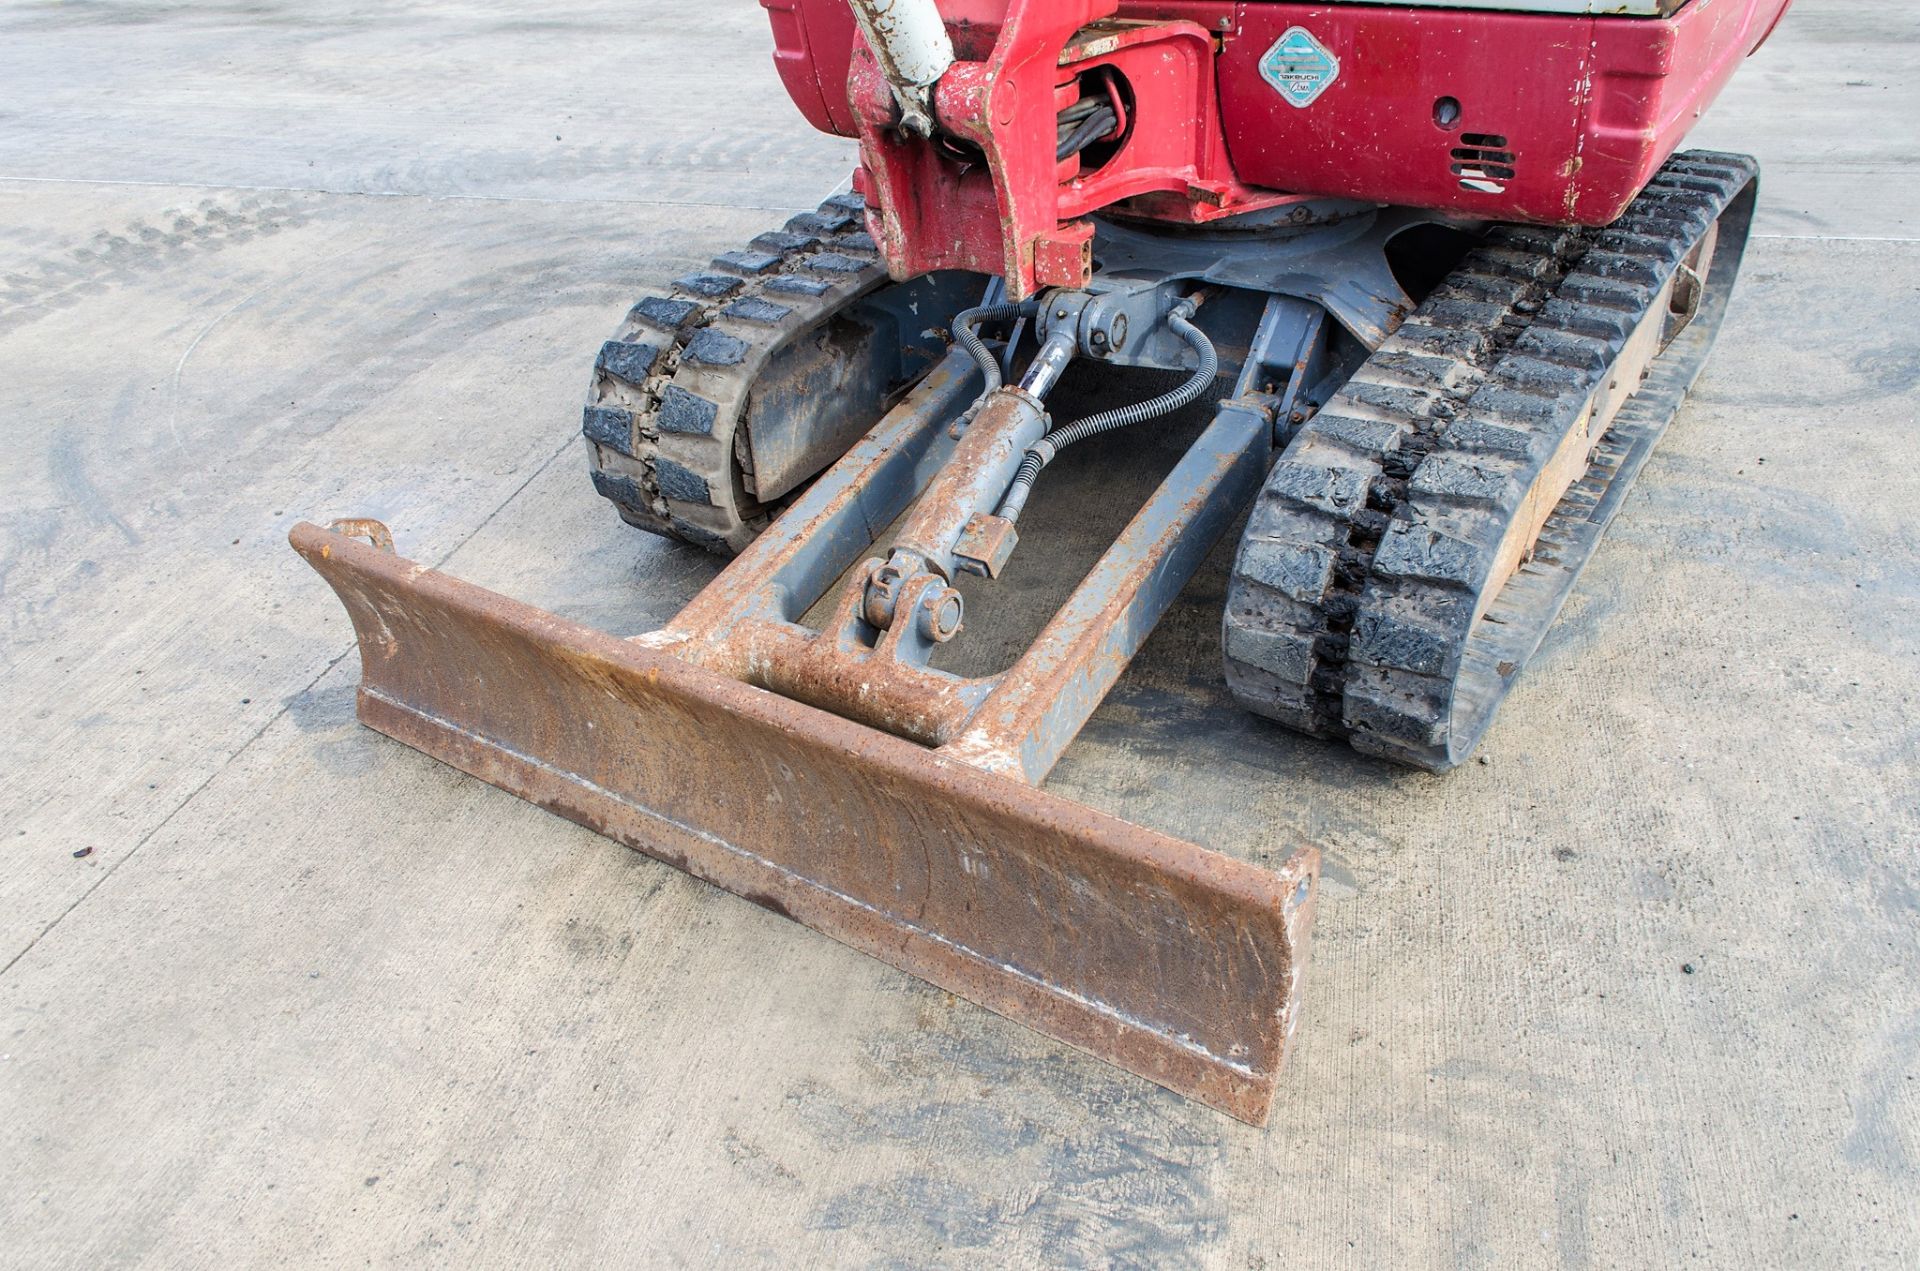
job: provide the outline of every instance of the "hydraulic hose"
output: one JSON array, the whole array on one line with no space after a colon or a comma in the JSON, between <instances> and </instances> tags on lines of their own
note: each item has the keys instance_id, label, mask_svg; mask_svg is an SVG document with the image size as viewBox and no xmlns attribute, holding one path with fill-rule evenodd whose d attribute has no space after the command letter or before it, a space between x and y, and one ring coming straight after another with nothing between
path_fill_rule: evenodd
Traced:
<instances>
[{"instance_id":1,"label":"hydraulic hose","mask_svg":"<svg viewBox=\"0 0 1920 1271\"><path fill-rule=\"evenodd\" d=\"M1028 316L1037 311L1037 301L1025 301L982 305L963 311L953 319L952 328L956 343L976 362L985 384L974 404L975 408L989 395L1003 384L1001 367L974 328L979 323Z\"/></svg>"},{"instance_id":2,"label":"hydraulic hose","mask_svg":"<svg viewBox=\"0 0 1920 1271\"><path fill-rule=\"evenodd\" d=\"M1191 297L1174 306L1167 318L1169 328L1196 352L1199 364L1190 376L1175 389L1153 398L1103 412L1052 430L1028 449L996 513L1009 521L1017 521L1039 474L1061 449L1091 436L1129 426L1172 412L1194 401L1211 385L1218 372L1218 356L1208 337L1189 321L1197 306Z\"/></svg>"},{"instance_id":3,"label":"hydraulic hose","mask_svg":"<svg viewBox=\"0 0 1920 1271\"><path fill-rule=\"evenodd\" d=\"M1110 106L1102 105L1082 119L1067 132L1059 136L1056 147L1056 161L1064 160L1069 156L1077 153L1112 131L1118 121L1117 116Z\"/></svg>"}]
</instances>

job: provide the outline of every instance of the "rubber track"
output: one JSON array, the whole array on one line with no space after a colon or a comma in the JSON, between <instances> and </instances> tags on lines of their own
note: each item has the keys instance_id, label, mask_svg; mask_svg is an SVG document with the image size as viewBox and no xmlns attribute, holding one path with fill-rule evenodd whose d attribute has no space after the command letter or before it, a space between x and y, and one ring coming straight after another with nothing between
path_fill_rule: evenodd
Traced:
<instances>
[{"instance_id":1,"label":"rubber track","mask_svg":"<svg viewBox=\"0 0 1920 1271\"><path fill-rule=\"evenodd\" d=\"M676 279L668 296L648 296L635 305L599 354L581 428L589 444L594 485L632 525L730 555L747 545L769 521L773 510L753 500L741 480L746 438L738 430L755 379L773 353L850 302L887 282L886 269L864 227L864 203L857 193L836 196L758 237L745 249L716 256L707 269Z\"/></svg>"},{"instance_id":2,"label":"rubber track","mask_svg":"<svg viewBox=\"0 0 1920 1271\"><path fill-rule=\"evenodd\" d=\"M1301 431L1271 473L1250 520L1230 586L1223 638L1229 683L1243 705L1304 732L1346 739L1363 751L1438 772L1465 759L1557 612L1634 474L1690 386L1710 345L1744 244L1756 165L1747 157L1691 152L1672 158L1618 222L1600 231L1497 227ZM1625 342L1687 254L1728 208L1702 308L1617 415L1587 468L1550 517L1530 559L1475 620L1502 541L1534 480L1609 374Z\"/></svg>"}]
</instances>

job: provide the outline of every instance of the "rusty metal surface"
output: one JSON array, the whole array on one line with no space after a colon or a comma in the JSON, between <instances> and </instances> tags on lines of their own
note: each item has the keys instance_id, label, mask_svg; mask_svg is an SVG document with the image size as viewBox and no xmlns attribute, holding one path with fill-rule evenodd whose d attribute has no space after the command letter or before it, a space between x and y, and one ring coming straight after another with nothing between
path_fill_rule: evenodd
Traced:
<instances>
[{"instance_id":1,"label":"rusty metal surface","mask_svg":"<svg viewBox=\"0 0 1920 1271\"><path fill-rule=\"evenodd\" d=\"M1224 403L1209 426L1012 668L994 681L992 692L945 752L986 769L1035 783L1042 781L1094 711L1212 546L1257 490L1269 465L1272 422L1264 411L1241 400Z\"/></svg>"},{"instance_id":2,"label":"rusty metal surface","mask_svg":"<svg viewBox=\"0 0 1920 1271\"><path fill-rule=\"evenodd\" d=\"M1162 835L716 674L636 643L593 631L307 523L290 540L346 603L359 637L364 671L358 706L363 722L448 763L1043 1032L1248 1122L1263 1123L1296 1017L1319 855L1304 847L1277 871L1253 866Z\"/></svg>"},{"instance_id":3,"label":"rusty metal surface","mask_svg":"<svg viewBox=\"0 0 1920 1271\"><path fill-rule=\"evenodd\" d=\"M715 672L944 752L999 775L1038 785L1083 725L1212 544L1250 498L1270 459L1271 419L1250 396L1223 405L1212 424L1129 524L1010 673L968 679L927 665L936 637L923 628L923 603L954 571L954 544L1004 490L1019 457L1046 421L1040 407L1018 389L1001 389L957 439L944 423L963 389L977 383L966 356L956 351L665 628L640 638L642 643ZM797 621L862 551L874 549L876 528L907 514L885 566L875 557L854 573L818 631ZM904 591L886 594L908 617L874 612L875 586L903 555L935 569L918 582L895 576ZM1274 299L1264 330L1273 337L1296 306Z\"/></svg>"},{"instance_id":4,"label":"rusty metal surface","mask_svg":"<svg viewBox=\"0 0 1920 1271\"><path fill-rule=\"evenodd\" d=\"M364 539L377 549L391 553L396 550L390 530L383 522L372 518L339 518L331 521L328 526L330 530L351 538Z\"/></svg>"},{"instance_id":5,"label":"rusty metal surface","mask_svg":"<svg viewBox=\"0 0 1920 1271\"><path fill-rule=\"evenodd\" d=\"M818 631L780 616L781 610L809 607L815 594L798 595L779 580L797 558L814 549L812 537L781 537L788 518L817 525L812 509L799 505L662 630L641 641L728 676L927 746L1000 775L1038 785L1071 742L1210 547L1256 490L1269 462L1272 420L1256 403L1244 398L1223 404L1216 418L1081 582L1027 652L1005 673L969 679L926 665L932 642L910 619L876 631L862 611L877 558L855 573ZM871 460L857 452L827 474L810 494L828 507L841 507L874 483ZM900 607L917 613L923 595L945 584L930 573L905 585ZM875 436L894 435L918 416L905 409ZM950 498L937 515L954 516L966 504ZM963 482L971 474L957 455L946 471L960 469Z\"/></svg>"},{"instance_id":6,"label":"rusty metal surface","mask_svg":"<svg viewBox=\"0 0 1920 1271\"><path fill-rule=\"evenodd\" d=\"M900 514L953 453L954 439L946 425L981 389L978 371L966 353L953 349L874 428L813 484L663 629L640 638L654 648L675 647L680 656L742 679L746 674L727 638L742 619L752 617L796 619L850 566L868 552L878 531Z\"/></svg>"},{"instance_id":7,"label":"rusty metal surface","mask_svg":"<svg viewBox=\"0 0 1920 1271\"><path fill-rule=\"evenodd\" d=\"M954 557L959 568L991 579L1000 577L1018 541L1018 535L1013 522L1003 517L989 513L976 513L968 522L955 544Z\"/></svg>"},{"instance_id":8,"label":"rusty metal surface","mask_svg":"<svg viewBox=\"0 0 1920 1271\"><path fill-rule=\"evenodd\" d=\"M955 571L951 548L973 515L998 503L1027 448L1047 432L1049 418L1042 402L1021 388L1005 386L991 395L962 435L950 458L894 539L896 549L917 554L944 577L951 578Z\"/></svg>"},{"instance_id":9,"label":"rusty metal surface","mask_svg":"<svg viewBox=\"0 0 1920 1271\"><path fill-rule=\"evenodd\" d=\"M925 745L940 746L958 735L991 690L994 680L970 680L933 668L903 654L901 644L915 636L911 623L898 623L869 645L856 635L854 608L861 598L859 587L849 587L822 632L790 623L743 619L728 641L746 670L741 678L756 686ZM927 587L942 585L930 576L913 584L915 601Z\"/></svg>"}]
</instances>

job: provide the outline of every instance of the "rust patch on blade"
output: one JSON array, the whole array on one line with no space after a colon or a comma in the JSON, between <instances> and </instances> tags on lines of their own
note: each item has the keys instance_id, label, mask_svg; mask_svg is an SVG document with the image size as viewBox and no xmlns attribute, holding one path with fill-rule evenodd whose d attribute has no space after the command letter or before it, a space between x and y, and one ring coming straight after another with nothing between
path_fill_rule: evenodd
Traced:
<instances>
[{"instance_id":1,"label":"rust patch on blade","mask_svg":"<svg viewBox=\"0 0 1920 1271\"><path fill-rule=\"evenodd\" d=\"M346 603L363 645L362 720L371 726L468 772L1018 1021L1246 1121L1263 1124L1296 1018L1319 854L1305 847L1276 872L1207 851L649 649L581 626L305 523L291 541Z\"/></svg>"}]
</instances>

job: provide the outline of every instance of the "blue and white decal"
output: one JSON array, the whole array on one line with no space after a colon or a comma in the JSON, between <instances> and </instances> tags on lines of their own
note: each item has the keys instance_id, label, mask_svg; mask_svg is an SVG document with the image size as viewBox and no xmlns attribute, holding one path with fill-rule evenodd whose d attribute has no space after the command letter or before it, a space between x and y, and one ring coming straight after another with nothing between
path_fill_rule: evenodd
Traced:
<instances>
[{"instance_id":1,"label":"blue and white decal","mask_svg":"<svg viewBox=\"0 0 1920 1271\"><path fill-rule=\"evenodd\" d=\"M1298 25L1288 29L1263 56L1259 65L1262 76L1291 106L1304 109L1315 100L1338 78L1339 60L1307 30Z\"/></svg>"}]
</instances>

